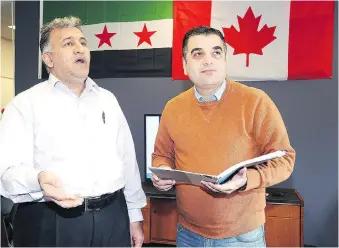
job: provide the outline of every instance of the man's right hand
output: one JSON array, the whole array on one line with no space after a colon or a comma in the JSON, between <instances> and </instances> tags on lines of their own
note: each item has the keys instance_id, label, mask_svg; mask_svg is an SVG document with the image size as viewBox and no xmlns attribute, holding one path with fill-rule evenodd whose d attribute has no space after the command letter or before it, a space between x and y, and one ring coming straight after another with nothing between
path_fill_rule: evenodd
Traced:
<instances>
[{"instance_id":1,"label":"man's right hand","mask_svg":"<svg viewBox=\"0 0 339 248\"><path fill-rule=\"evenodd\" d=\"M163 180L158 177L153 173L151 180L152 180L154 187L161 191L167 191L171 189L176 182L173 180ZM167 167L165 168L171 169L170 167L166 166L159 166L162 168Z\"/></svg>"},{"instance_id":2,"label":"man's right hand","mask_svg":"<svg viewBox=\"0 0 339 248\"><path fill-rule=\"evenodd\" d=\"M53 201L60 206L64 208L69 208L76 207L82 204L83 200L83 199L71 194L67 194L59 179L53 172L47 171L43 171L39 173L38 178L40 186L44 192L44 195L49 198Z\"/></svg>"}]
</instances>

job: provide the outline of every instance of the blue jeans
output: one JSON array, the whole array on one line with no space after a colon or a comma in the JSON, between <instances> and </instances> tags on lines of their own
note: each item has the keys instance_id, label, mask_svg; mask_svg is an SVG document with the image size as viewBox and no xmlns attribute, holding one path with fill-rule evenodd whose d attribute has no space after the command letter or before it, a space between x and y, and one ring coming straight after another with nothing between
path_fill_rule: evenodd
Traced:
<instances>
[{"instance_id":1,"label":"blue jeans","mask_svg":"<svg viewBox=\"0 0 339 248\"><path fill-rule=\"evenodd\" d=\"M265 235L264 226L262 226L254 230L244 234L235 237L220 239L216 239L206 238L200 235L194 233L190 231L185 228L179 223L177 227L177 232L176 241L177 247L266 247Z\"/></svg>"}]
</instances>

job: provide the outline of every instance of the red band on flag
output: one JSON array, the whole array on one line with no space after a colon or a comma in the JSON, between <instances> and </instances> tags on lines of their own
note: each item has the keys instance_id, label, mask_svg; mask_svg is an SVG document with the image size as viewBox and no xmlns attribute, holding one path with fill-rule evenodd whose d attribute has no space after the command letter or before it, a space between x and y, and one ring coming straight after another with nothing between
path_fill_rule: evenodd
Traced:
<instances>
[{"instance_id":1,"label":"red band on flag","mask_svg":"<svg viewBox=\"0 0 339 248\"><path fill-rule=\"evenodd\" d=\"M290 14L289 45L288 64L288 79L306 79L329 78L332 76L332 62L334 26L334 1L306 1L295 0L291 1Z\"/></svg>"},{"instance_id":2,"label":"red band on flag","mask_svg":"<svg viewBox=\"0 0 339 248\"><path fill-rule=\"evenodd\" d=\"M199 26L210 26L211 5L211 1L173 1L173 36L172 59L172 80L184 80L189 78L184 74L182 63L182 42L183 38L187 31L194 27Z\"/></svg>"}]
</instances>

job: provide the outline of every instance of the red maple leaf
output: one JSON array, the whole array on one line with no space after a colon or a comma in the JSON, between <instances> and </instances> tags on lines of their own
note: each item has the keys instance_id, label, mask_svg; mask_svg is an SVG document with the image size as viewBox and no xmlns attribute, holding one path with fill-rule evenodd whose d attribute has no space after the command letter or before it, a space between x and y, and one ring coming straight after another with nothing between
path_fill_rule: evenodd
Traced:
<instances>
[{"instance_id":1,"label":"red maple leaf","mask_svg":"<svg viewBox=\"0 0 339 248\"><path fill-rule=\"evenodd\" d=\"M237 15L239 26L239 32L233 25L229 28L223 28L225 42L234 48L234 55L244 53L246 54L246 67L250 66L249 65L249 56L251 53L254 54L263 55L262 49L276 39L274 35L275 30L276 26L269 27L265 24L259 32L258 29L259 23L262 15L255 17L251 7L249 7L243 18Z\"/></svg>"}]
</instances>

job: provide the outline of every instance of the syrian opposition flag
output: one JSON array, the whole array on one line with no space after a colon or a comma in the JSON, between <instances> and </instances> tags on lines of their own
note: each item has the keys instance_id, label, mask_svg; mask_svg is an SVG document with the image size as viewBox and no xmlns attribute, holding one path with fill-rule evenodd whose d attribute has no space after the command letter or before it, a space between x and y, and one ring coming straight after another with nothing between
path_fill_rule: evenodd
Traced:
<instances>
[{"instance_id":1,"label":"syrian opposition flag","mask_svg":"<svg viewBox=\"0 0 339 248\"><path fill-rule=\"evenodd\" d=\"M91 51L91 60L90 77L95 78L130 77L171 77L171 63L173 28L173 1L59 1L43 1L42 14L41 22L48 22L57 17L63 17L71 15L81 18L83 24L82 28L84 35L88 41L88 45ZM42 78L46 78L47 74L42 66L43 72Z\"/></svg>"},{"instance_id":2,"label":"syrian opposition flag","mask_svg":"<svg viewBox=\"0 0 339 248\"><path fill-rule=\"evenodd\" d=\"M172 74L172 79L187 79L183 72L182 63L182 40L186 32L193 27L202 25L214 27L222 32L228 45L227 58L227 73L229 78L240 81L303 79L330 78L332 74L332 65L334 22L334 1L285 1L178 1L174 2L174 24Z\"/></svg>"}]
</instances>

